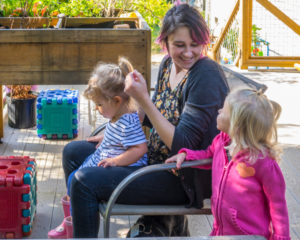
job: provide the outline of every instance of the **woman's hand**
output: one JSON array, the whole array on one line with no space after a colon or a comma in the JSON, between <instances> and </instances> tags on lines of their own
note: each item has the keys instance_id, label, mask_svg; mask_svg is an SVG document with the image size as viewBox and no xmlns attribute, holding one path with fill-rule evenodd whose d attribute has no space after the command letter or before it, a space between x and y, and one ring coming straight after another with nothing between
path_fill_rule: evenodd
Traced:
<instances>
[{"instance_id":1,"label":"woman's hand","mask_svg":"<svg viewBox=\"0 0 300 240\"><path fill-rule=\"evenodd\" d=\"M101 167L105 168L108 167L113 167L117 166L116 162L114 158L107 158L105 159L104 159L98 163L98 166Z\"/></svg>"},{"instance_id":2,"label":"woman's hand","mask_svg":"<svg viewBox=\"0 0 300 240\"><path fill-rule=\"evenodd\" d=\"M146 82L142 75L139 72L135 71L130 73L126 76L125 83L125 87L124 92L131 96L132 96L143 110L158 133L160 137L167 147L171 150L172 146L173 138L175 130L175 126L166 119L156 107L151 100L148 93L147 88Z\"/></svg>"},{"instance_id":3,"label":"woman's hand","mask_svg":"<svg viewBox=\"0 0 300 240\"><path fill-rule=\"evenodd\" d=\"M104 134L100 134L95 136L89 137L86 139L88 142L98 142L98 144L96 146L97 149L100 145L104 137Z\"/></svg>"},{"instance_id":4,"label":"woman's hand","mask_svg":"<svg viewBox=\"0 0 300 240\"><path fill-rule=\"evenodd\" d=\"M124 92L135 99L139 104L145 97L148 98L149 98L146 81L142 75L138 71L134 70L133 72L129 73L126 77L125 81L125 85Z\"/></svg>"},{"instance_id":5,"label":"woman's hand","mask_svg":"<svg viewBox=\"0 0 300 240\"><path fill-rule=\"evenodd\" d=\"M176 162L176 168L179 169L180 169L182 164L184 161L186 157L186 153L182 152L182 153L177 154L169 158L165 161L165 163L169 163Z\"/></svg>"}]
</instances>

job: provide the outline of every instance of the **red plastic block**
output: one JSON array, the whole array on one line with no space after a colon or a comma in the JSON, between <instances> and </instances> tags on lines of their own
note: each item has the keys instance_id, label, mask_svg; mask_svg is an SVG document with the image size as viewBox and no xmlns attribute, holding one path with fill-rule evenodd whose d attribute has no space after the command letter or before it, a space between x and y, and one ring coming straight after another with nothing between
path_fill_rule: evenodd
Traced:
<instances>
[{"instance_id":1,"label":"red plastic block","mask_svg":"<svg viewBox=\"0 0 300 240\"><path fill-rule=\"evenodd\" d=\"M31 233L32 219L35 215L36 205L36 183L35 160L29 157L1 157L0 158L0 238L20 238ZM24 177L26 175L30 174L29 178L30 184L24 184ZM23 211L27 211L27 213L33 213L31 214L26 214L29 216L24 217ZM29 200L23 201L25 195ZM35 180L31 182L31 176Z\"/></svg>"}]
</instances>

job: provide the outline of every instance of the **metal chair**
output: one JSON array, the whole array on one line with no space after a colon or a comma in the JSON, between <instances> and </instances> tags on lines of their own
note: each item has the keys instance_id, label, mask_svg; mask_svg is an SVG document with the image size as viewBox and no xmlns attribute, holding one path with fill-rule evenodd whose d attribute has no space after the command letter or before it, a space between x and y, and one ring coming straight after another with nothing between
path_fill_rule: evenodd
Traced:
<instances>
[{"instance_id":1,"label":"metal chair","mask_svg":"<svg viewBox=\"0 0 300 240\"><path fill-rule=\"evenodd\" d=\"M100 212L103 217L104 235L105 238L109 238L110 222L110 217L113 215L188 215L211 214L210 202L207 198L204 202L204 207L201 209L190 207L192 208L187 208L183 205L138 205L116 204L115 203L117 199L123 190L133 181L139 177L149 173L168 170L176 168L176 163L169 163L167 164L158 164L147 166L137 170L125 178L117 187L113 192L108 202L104 202L99 204L99 208ZM211 163L212 159L201 159L203 160L189 161L182 163L182 168L190 167L194 166L205 165Z\"/></svg>"}]
</instances>

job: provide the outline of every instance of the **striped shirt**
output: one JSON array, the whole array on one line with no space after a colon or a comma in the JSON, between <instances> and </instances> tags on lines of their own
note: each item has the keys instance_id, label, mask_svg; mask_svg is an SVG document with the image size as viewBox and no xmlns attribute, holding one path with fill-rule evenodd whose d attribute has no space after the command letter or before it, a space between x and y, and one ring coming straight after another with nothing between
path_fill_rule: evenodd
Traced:
<instances>
[{"instance_id":1,"label":"striped shirt","mask_svg":"<svg viewBox=\"0 0 300 240\"><path fill-rule=\"evenodd\" d=\"M101 144L94 153L87 158L80 168L87 167L92 167L97 166L100 161L107 158L113 158L123 153L129 149L129 147L137 145L142 143L147 142L143 131L141 126L137 112L133 113L128 113L121 116L117 121L113 123L109 121L106 126L105 132L103 140ZM147 153L143 157L136 162L129 166L142 166L147 165Z\"/></svg>"}]
</instances>

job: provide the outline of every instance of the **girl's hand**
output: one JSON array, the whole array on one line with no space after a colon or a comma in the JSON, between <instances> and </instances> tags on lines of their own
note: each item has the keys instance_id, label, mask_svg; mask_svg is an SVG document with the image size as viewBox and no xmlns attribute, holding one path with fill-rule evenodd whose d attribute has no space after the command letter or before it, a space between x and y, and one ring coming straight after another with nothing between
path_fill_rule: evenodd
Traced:
<instances>
[{"instance_id":1,"label":"girl's hand","mask_svg":"<svg viewBox=\"0 0 300 240\"><path fill-rule=\"evenodd\" d=\"M133 72L129 73L126 77L125 81L125 85L124 92L135 99L137 102L142 101L142 99L146 97L148 98L148 94L146 81L142 75L138 71L134 70Z\"/></svg>"},{"instance_id":2,"label":"girl's hand","mask_svg":"<svg viewBox=\"0 0 300 240\"><path fill-rule=\"evenodd\" d=\"M104 159L98 163L98 166L101 167L105 168L108 167L113 167L117 166L117 165L114 158L107 158L105 159Z\"/></svg>"},{"instance_id":3,"label":"girl's hand","mask_svg":"<svg viewBox=\"0 0 300 240\"><path fill-rule=\"evenodd\" d=\"M99 135L93 136L92 137L88 137L86 140L89 142L98 142L98 144L96 146L97 149L100 145L104 137L104 135L102 134Z\"/></svg>"},{"instance_id":4,"label":"girl's hand","mask_svg":"<svg viewBox=\"0 0 300 240\"><path fill-rule=\"evenodd\" d=\"M186 153L182 153L184 152L177 154L169 158L165 161L165 163L169 163L176 162L176 168L179 169L181 168L181 164L183 163L186 157Z\"/></svg>"}]
</instances>

